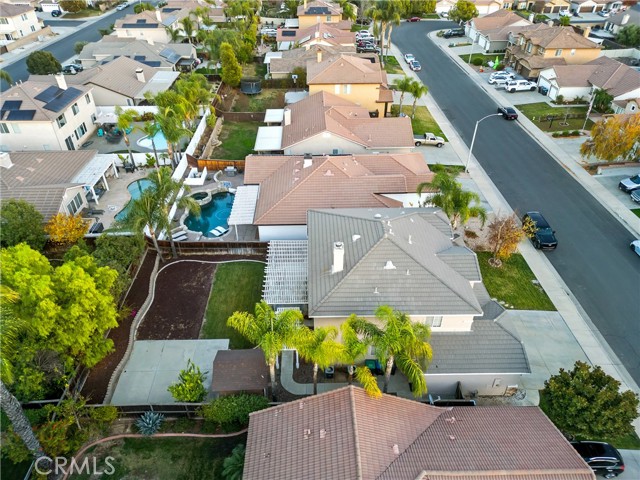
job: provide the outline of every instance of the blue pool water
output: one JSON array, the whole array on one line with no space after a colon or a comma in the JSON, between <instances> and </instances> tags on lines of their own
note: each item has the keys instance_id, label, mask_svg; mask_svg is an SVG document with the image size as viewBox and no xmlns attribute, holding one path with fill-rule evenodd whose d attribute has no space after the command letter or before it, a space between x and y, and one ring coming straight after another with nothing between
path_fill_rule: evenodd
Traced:
<instances>
[{"instance_id":1,"label":"blue pool water","mask_svg":"<svg viewBox=\"0 0 640 480\"><path fill-rule=\"evenodd\" d=\"M129 184L127 188L131 196L132 200L138 199L141 195L143 191L150 187L153 183L147 179L141 179ZM131 199L119 213L115 215L115 220L122 221L127 215L129 211L131 204Z\"/></svg>"},{"instance_id":2,"label":"blue pool water","mask_svg":"<svg viewBox=\"0 0 640 480\"><path fill-rule=\"evenodd\" d=\"M158 131L153 137L154 142L155 144L156 150L161 151L168 149L167 141L162 132L163 131ZM137 143L140 146L152 150L153 146L150 138L147 136L138 140Z\"/></svg>"},{"instance_id":3,"label":"blue pool water","mask_svg":"<svg viewBox=\"0 0 640 480\"><path fill-rule=\"evenodd\" d=\"M221 226L226 229L229 228L227 221L230 215L235 195L227 192L222 192L213 195L211 202L201 207L201 213L200 218L190 213L185 222L189 230L200 232L206 237L215 238L215 236L209 232L216 227Z\"/></svg>"}]
</instances>

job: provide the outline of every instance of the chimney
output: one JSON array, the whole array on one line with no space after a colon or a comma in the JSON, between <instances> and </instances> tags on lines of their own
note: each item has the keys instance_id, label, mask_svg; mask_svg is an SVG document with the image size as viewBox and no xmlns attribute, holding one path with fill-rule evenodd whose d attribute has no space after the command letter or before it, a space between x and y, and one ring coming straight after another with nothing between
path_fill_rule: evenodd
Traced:
<instances>
[{"instance_id":1,"label":"chimney","mask_svg":"<svg viewBox=\"0 0 640 480\"><path fill-rule=\"evenodd\" d=\"M534 22L535 14L533 13L531 13L528 18L528 22L529 20L532 24Z\"/></svg>"},{"instance_id":2,"label":"chimney","mask_svg":"<svg viewBox=\"0 0 640 480\"><path fill-rule=\"evenodd\" d=\"M625 14L622 19L621 21L621 25L626 25L628 22L630 18L630 16L629 14Z\"/></svg>"},{"instance_id":3,"label":"chimney","mask_svg":"<svg viewBox=\"0 0 640 480\"><path fill-rule=\"evenodd\" d=\"M163 22L162 21L161 13L159 9L156 9L155 12L156 18L159 23Z\"/></svg>"},{"instance_id":4,"label":"chimney","mask_svg":"<svg viewBox=\"0 0 640 480\"><path fill-rule=\"evenodd\" d=\"M322 51L319 47L317 50L317 63L321 63L322 61Z\"/></svg>"},{"instance_id":5,"label":"chimney","mask_svg":"<svg viewBox=\"0 0 640 480\"><path fill-rule=\"evenodd\" d=\"M311 154L305 154L303 160L303 168L307 168L312 166L313 163L312 156Z\"/></svg>"},{"instance_id":6,"label":"chimney","mask_svg":"<svg viewBox=\"0 0 640 480\"><path fill-rule=\"evenodd\" d=\"M135 74L136 72L136 77L139 82L145 83L145 78L144 73L142 68L137 68Z\"/></svg>"},{"instance_id":7,"label":"chimney","mask_svg":"<svg viewBox=\"0 0 640 480\"><path fill-rule=\"evenodd\" d=\"M553 27L554 25L553 20L549 20L548 19L547 24L549 27Z\"/></svg>"},{"instance_id":8,"label":"chimney","mask_svg":"<svg viewBox=\"0 0 640 480\"><path fill-rule=\"evenodd\" d=\"M284 125L287 126L291 124L291 111L289 108L285 108L284 111Z\"/></svg>"},{"instance_id":9,"label":"chimney","mask_svg":"<svg viewBox=\"0 0 640 480\"><path fill-rule=\"evenodd\" d=\"M588 38L590 34L591 30L591 28L590 26L586 26L583 31L583 36L586 38Z\"/></svg>"},{"instance_id":10,"label":"chimney","mask_svg":"<svg viewBox=\"0 0 640 480\"><path fill-rule=\"evenodd\" d=\"M61 72L60 74L56 74L55 77L57 84L60 89L65 90L68 88L67 85L66 80L63 74Z\"/></svg>"},{"instance_id":11,"label":"chimney","mask_svg":"<svg viewBox=\"0 0 640 480\"><path fill-rule=\"evenodd\" d=\"M304 4L303 4L304 6L305 11L307 8L307 0L304 0Z\"/></svg>"},{"instance_id":12,"label":"chimney","mask_svg":"<svg viewBox=\"0 0 640 480\"><path fill-rule=\"evenodd\" d=\"M333 264L331 269L331 273L334 274L343 271L344 267L344 244L341 242L334 242L333 247Z\"/></svg>"},{"instance_id":13,"label":"chimney","mask_svg":"<svg viewBox=\"0 0 640 480\"><path fill-rule=\"evenodd\" d=\"M4 152L0 153L0 167L3 168L8 169L12 167L13 165L11 161L10 156L8 152Z\"/></svg>"}]
</instances>

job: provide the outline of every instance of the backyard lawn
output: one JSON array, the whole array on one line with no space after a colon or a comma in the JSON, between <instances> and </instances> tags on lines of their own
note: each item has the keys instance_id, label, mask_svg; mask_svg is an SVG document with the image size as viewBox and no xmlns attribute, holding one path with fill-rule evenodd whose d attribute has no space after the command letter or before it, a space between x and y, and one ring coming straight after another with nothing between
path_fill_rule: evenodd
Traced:
<instances>
[{"instance_id":1,"label":"backyard lawn","mask_svg":"<svg viewBox=\"0 0 640 480\"><path fill-rule=\"evenodd\" d=\"M415 118L412 119L412 125L414 134L422 134L428 132L434 133L435 135L442 136L446 141L446 137L433 117L427 108L423 106L418 106L416 109L416 113ZM410 116L412 112L412 104L407 105L405 99L405 104L403 105L402 110L407 116ZM392 105L392 113L394 116L398 114L398 105Z\"/></svg>"},{"instance_id":2,"label":"backyard lawn","mask_svg":"<svg viewBox=\"0 0 640 480\"><path fill-rule=\"evenodd\" d=\"M588 106L553 107L545 102L521 105L515 105L525 116L535 123L537 127L546 132L563 131L573 131L583 129L586 114ZM565 114L576 115L580 115L580 118L568 118L565 123ZM588 120L585 129L590 130L593 125L592 121Z\"/></svg>"},{"instance_id":3,"label":"backyard lawn","mask_svg":"<svg viewBox=\"0 0 640 480\"><path fill-rule=\"evenodd\" d=\"M96 465L104 469L107 465L104 460L107 456L114 457L110 462L116 471L111 475L73 475L69 478L76 480L85 480L109 477L116 479L129 478L141 480L199 480L205 478L222 478L222 462L237 444L246 442L246 434L235 437L218 439L214 438L128 438L103 444L94 448L91 453L96 456Z\"/></svg>"},{"instance_id":4,"label":"backyard lawn","mask_svg":"<svg viewBox=\"0 0 640 480\"><path fill-rule=\"evenodd\" d=\"M248 155L252 153L254 147L258 129L261 124L260 122L229 122L224 122L219 139L223 144L214 149L211 155L212 158L226 160L243 160Z\"/></svg>"},{"instance_id":5,"label":"backyard lawn","mask_svg":"<svg viewBox=\"0 0 640 480\"><path fill-rule=\"evenodd\" d=\"M262 287L265 264L256 262L234 262L219 265L216 270L214 281L205 316L205 323L202 331L201 338L209 339L230 338L230 348L239 349L254 347L235 330L227 326L227 319L236 311L246 311L253 313L255 308L255 304L259 302L262 296Z\"/></svg>"},{"instance_id":6,"label":"backyard lawn","mask_svg":"<svg viewBox=\"0 0 640 480\"><path fill-rule=\"evenodd\" d=\"M263 89L258 95L251 95L239 94L234 104L232 111L237 112L263 112L267 109L274 108L284 108L285 104L284 100L285 90L281 89Z\"/></svg>"},{"instance_id":7,"label":"backyard lawn","mask_svg":"<svg viewBox=\"0 0 640 480\"><path fill-rule=\"evenodd\" d=\"M555 307L542 288L532 283L535 277L521 254L515 254L508 260L503 262L502 268L491 267L488 263L492 253L486 252L477 252L478 259L484 283L491 297L503 302L518 310L533 310L556 311Z\"/></svg>"}]
</instances>

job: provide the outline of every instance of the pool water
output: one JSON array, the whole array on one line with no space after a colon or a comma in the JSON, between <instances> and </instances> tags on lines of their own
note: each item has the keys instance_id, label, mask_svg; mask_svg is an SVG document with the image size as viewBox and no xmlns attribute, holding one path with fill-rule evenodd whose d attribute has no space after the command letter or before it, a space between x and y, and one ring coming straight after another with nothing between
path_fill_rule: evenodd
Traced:
<instances>
[{"instance_id":1,"label":"pool water","mask_svg":"<svg viewBox=\"0 0 640 480\"><path fill-rule=\"evenodd\" d=\"M155 144L156 150L161 151L168 149L167 141L162 132L163 131L157 131L153 138ZM137 141L137 144L142 147L148 149L153 150L153 146L151 140L147 135Z\"/></svg>"},{"instance_id":2,"label":"pool water","mask_svg":"<svg viewBox=\"0 0 640 480\"><path fill-rule=\"evenodd\" d=\"M131 199L119 213L114 216L115 220L120 221L124 220L128 214L129 210L130 210L132 201L137 199L141 196L142 192L149 188L152 184L151 180L145 179L141 179L129 184L127 188L131 196Z\"/></svg>"},{"instance_id":3,"label":"pool water","mask_svg":"<svg viewBox=\"0 0 640 480\"><path fill-rule=\"evenodd\" d=\"M230 215L235 195L227 192L223 192L212 195L212 201L201 207L201 213L200 218L190 213L184 223L190 231L202 232L203 236L210 238L215 238L215 236L209 232L216 227L221 226L227 229L229 227L227 222Z\"/></svg>"}]
</instances>

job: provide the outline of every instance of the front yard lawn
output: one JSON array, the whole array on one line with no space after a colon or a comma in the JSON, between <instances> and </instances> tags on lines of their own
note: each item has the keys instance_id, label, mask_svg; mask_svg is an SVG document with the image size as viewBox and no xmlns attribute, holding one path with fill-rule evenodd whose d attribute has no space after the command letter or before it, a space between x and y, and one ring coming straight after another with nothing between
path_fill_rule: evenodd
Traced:
<instances>
[{"instance_id":1,"label":"front yard lawn","mask_svg":"<svg viewBox=\"0 0 640 480\"><path fill-rule=\"evenodd\" d=\"M510 259L504 262L501 268L490 267L488 261L492 256L490 252L477 252L478 259L484 283L491 297L503 302L519 310L532 310L555 311L556 309L547 295L540 286L534 284L535 276L520 253L512 255Z\"/></svg>"},{"instance_id":2,"label":"front yard lawn","mask_svg":"<svg viewBox=\"0 0 640 480\"><path fill-rule=\"evenodd\" d=\"M205 323L200 337L207 339L217 339L230 338L230 348L239 349L254 347L248 341L235 330L227 326L227 319L236 311L246 311L254 314L255 304L261 300L265 264L256 262L235 262L218 265L215 276L205 315Z\"/></svg>"},{"instance_id":3,"label":"front yard lawn","mask_svg":"<svg viewBox=\"0 0 640 480\"><path fill-rule=\"evenodd\" d=\"M403 72L397 59L393 56L385 56L385 69L386 73L391 74L402 74Z\"/></svg>"},{"instance_id":4,"label":"front yard lawn","mask_svg":"<svg viewBox=\"0 0 640 480\"><path fill-rule=\"evenodd\" d=\"M473 53L471 56L471 64L474 65L474 59L478 58L482 59L483 63L482 64L486 66L490 60L491 61L495 62L496 58L502 63L504 56L502 53L498 54L489 54ZM459 55L460 58L467 63L469 63L469 54L465 54L463 55Z\"/></svg>"},{"instance_id":5,"label":"front yard lawn","mask_svg":"<svg viewBox=\"0 0 640 480\"><path fill-rule=\"evenodd\" d=\"M69 12L65 12L60 18L64 18L65 20L70 19L74 19L90 17L99 16L103 14L102 10L95 8L86 8L74 13ZM106 13L108 12L103 12Z\"/></svg>"},{"instance_id":6,"label":"front yard lawn","mask_svg":"<svg viewBox=\"0 0 640 480\"><path fill-rule=\"evenodd\" d=\"M247 95L240 93L235 102L232 111L237 112L263 112L267 109L272 108L284 108L285 104L284 100L285 90L275 89L263 89L258 95Z\"/></svg>"},{"instance_id":7,"label":"front yard lawn","mask_svg":"<svg viewBox=\"0 0 640 480\"><path fill-rule=\"evenodd\" d=\"M442 136L446 141L446 137L433 117L427 108L423 106L417 106L416 111L415 118L412 119L412 126L414 134L419 135L428 132L430 132L438 136ZM412 104L407 105L405 98L405 103L402 108L402 112L409 116L412 114ZM394 116L398 115L398 105L393 105L391 109L393 117Z\"/></svg>"},{"instance_id":8,"label":"front yard lawn","mask_svg":"<svg viewBox=\"0 0 640 480\"><path fill-rule=\"evenodd\" d=\"M631 209L631 210L636 216L640 217L640 209Z\"/></svg>"},{"instance_id":9,"label":"front yard lawn","mask_svg":"<svg viewBox=\"0 0 640 480\"><path fill-rule=\"evenodd\" d=\"M220 146L215 148L211 154L212 158L226 160L242 160L253 151L258 129L261 124L260 122L232 122L224 122L219 139L222 143Z\"/></svg>"},{"instance_id":10,"label":"front yard lawn","mask_svg":"<svg viewBox=\"0 0 640 480\"><path fill-rule=\"evenodd\" d=\"M530 104L514 105L540 129L546 132L563 131L569 131L582 130L588 106L553 107L545 102ZM566 121L567 125L560 124L565 122L564 116L567 114L574 115L581 115L577 118L568 118ZM586 129L590 130L593 125L593 121L587 120Z\"/></svg>"}]
</instances>

